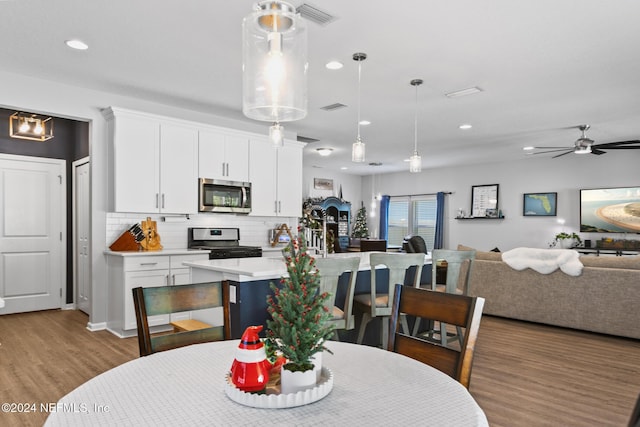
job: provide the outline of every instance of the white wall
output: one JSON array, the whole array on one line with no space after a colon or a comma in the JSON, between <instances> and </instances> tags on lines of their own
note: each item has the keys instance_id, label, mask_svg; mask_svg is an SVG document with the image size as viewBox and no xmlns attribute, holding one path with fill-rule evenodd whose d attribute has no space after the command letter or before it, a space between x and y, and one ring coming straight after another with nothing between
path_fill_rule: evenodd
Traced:
<instances>
[{"instance_id":1,"label":"white wall","mask_svg":"<svg viewBox=\"0 0 640 427\"><path fill-rule=\"evenodd\" d=\"M520 160L511 162L425 170L419 174L399 173L364 177L362 185L362 198L367 206L375 194L402 195L449 191L454 193L445 197L445 248L455 248L459 243L485 250L497 247L503 251L522 246L546 248L559 231L578 232L582 239L598 240L603 237L625 238L623 234L579 233L579 189L590 188L640 186L640 151L620 150L601 155L567 155L556 159L540 156L529 156ZM499 184L499 206L505 218L501 220L454 220L459 208L470 211L471 197L471 185ZM523 204L523 193L558 192L557 217L526 217L522 216ZM378 231L378 217L370 218L369 229ZM562 226L556 221L561 217L567 222ZM638 235L627 235L631 239L637 239Z\"/></svg>"},{"instance_id":2,"label":"white wall","mask_svg":"<svg viewBox=\"0 0 640 427\"><path fill-rule=\"evenodd\" d=\"M340 186L342 189L343 199L351 203L353 216L359 207L362 199L362 177L357 175L353 175L335 172L319 168L310 167L305 165L303 172L303 199L310 197L314 198L319 197L325 198L332 196L339 197ZM333 180L333 191L314 189L314 178L330 179Z\"/></svg>"}]
</instances>

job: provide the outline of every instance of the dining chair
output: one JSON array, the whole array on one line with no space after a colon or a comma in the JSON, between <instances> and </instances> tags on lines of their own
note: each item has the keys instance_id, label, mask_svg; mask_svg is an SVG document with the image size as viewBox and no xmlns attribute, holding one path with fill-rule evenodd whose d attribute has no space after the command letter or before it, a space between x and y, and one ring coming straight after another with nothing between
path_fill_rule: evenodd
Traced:
<instances>
[{"instance_id":1,"label":"dining chair","mask_svg":"<svg viewBox=\"0 0 640 427\"><path fill-rule=\"evenodd\" d=\"M336 340L339 340L338 330L352 330L355 326L355 317L353 314L353 302L356 280L360 261L360 257L350 257L346 258L316 258L315 263L320 275L320 292L329 292L334 298L327 301L327 308L331 311L332 315L330 322L334 327ZM348 274L348 285L343 307L341 310L336 304L337 293L339 280L343 273Z\"/></svg>"},{"instance_id":2,"label":"dining chair","mask_svg":"<svg viewBox=\"0 0 640 427\"><path fill-rule=\"evenodd\" d=\"M132 289L136 316L140 356L146 356L154 353L188 345L199 343L231 339L228 281L171 286L151 287L139 287ZM161 315L209 308L223 307L223 325L201 329L151 335L148 322L147 316Z\"/></svg>"},{"instance_id":3,"label":"dining chair","mask_svg":"<svg viewBox=\"0 0 640 427\"><path fill-rule=\"evenodd\" d=\"M381 334L382 348L387 348L389 318L391 314L392 304L396 284L404 284L407 269L416 266L413 287L419 287L421 274L425 259L423 254L374 253L370 253L370 294L354 295L354 309L362 313L357 340L358 345L362 343L367 325L373 318L378 317L382 318ZM376 288L377 283L376 270L377 265L388 268L389 279L387 285L387 292L378 294ZM402 318L403 327L408 329L406 319Z\"/></svg>"},{"instance_id":4,"label":"dining chair","mask_svg":"<svg viewBox=\"0 0 640 427\"><path fill-rule=\"evenodd\" d=\"M468 284L472 266L472 262L475 258L476 250L470 250L466 251L458 250L434 249L432 252L432 274L431 283L429 286L431 290L455 294L468 295ZM439 332L442 344L445 345L451 339L457 339L462 346L462 337L460 333L460 328L457 328L457 332L456 336L447 334L445 323L440 323L439 328ZM446 261L446 278L444 283L438 283L437 265L440 260ZM415 320L413 334L417 335L421 323L420 320ZM432 337L436 331L432 329L426 332Z\"/></svg>"},{"instance_id":5,"label":"dining chair","mask_svg":"<svg viewBox=\"0 0 640 427\"><path fill-rule=\"evenodd\" d=\"M360 242L360 251L363 252L372 252L370 251L386 252L387 248L387 240L380 240L372 239L374 240L366 239L362 239Z\"/></svg>"},{"instance_id":6,"label":"dining chair","mask_svg":"<svg viewBox=\"0 0 640 427\"><path fill-rule=\"evenodd\" d=\"M407 242L407 248L408 248L407 252L414 253L422 253L427 254L427 248L425 240L420 235L415 235L410 238Z\"/></svg>"},{"instance_id":7,"label":"dining chair","mask_svg":"<svg viewBox=\"0 0 640 427\"><path fill-rule=\"evenodd\" d=\"M468 389L470 381L475 345L478 334L484 303L484 298L438 292L432 290L396 285L390 322L388 350L405 355L435 368L447 374L459 382ZM459 351L425 339L399 332L399 321L402 315L409 315L426 320L443 322L448 324L452 324L465 329L464 340Z\"/></svg>"}]
</instances>

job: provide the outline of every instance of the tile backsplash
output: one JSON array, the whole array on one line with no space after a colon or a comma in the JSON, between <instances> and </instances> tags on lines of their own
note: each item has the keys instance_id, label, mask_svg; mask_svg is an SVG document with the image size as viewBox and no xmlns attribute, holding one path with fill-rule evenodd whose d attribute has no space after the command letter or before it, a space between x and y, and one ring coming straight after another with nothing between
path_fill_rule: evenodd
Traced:
<instances>
[{"instance_id":1,"label":"tile backsplash","mask_svg":"<svg viewBox=\"0 0 640 427\"><path fill-rule=\"evenodd\" d=\"M148 217L157 222L157 230L161 239L161 243L165 249L182 249L187 247L187 229L191 227L231 227L240 229L240 244L244 245L265 247L269 245L268 232L283 223L287 223L291 230L296 230L298 218L284 217L256 217L244 215L206 213L202 214L194 214L178 216L168 216L156 214L112 213L107 213L106 224L106 240L108 247L135 223L139 223Z\"/></svg>"}]
</instances>

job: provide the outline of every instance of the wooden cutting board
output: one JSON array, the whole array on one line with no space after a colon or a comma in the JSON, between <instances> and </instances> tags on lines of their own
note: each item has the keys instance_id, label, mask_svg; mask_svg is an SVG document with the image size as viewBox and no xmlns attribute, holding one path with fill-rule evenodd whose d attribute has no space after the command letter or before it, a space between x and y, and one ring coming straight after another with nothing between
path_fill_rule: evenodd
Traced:
<instances>
[{"instance_id":1,"label":"wooden cutting board","mask_svg":"<svg viewBox=\"0 0 640 427\"><path fill-rule=\"evenodd\" d=\"M147 251L157 251L162 250L163 247L160 241L161 240L159 235L157 232L157 225L156 221L152 221L150 217L147 217L147 219L141 222L141 227L145 235L145 239L143 239L140 243L143 249Z\"/></svg>"}]
</instances>

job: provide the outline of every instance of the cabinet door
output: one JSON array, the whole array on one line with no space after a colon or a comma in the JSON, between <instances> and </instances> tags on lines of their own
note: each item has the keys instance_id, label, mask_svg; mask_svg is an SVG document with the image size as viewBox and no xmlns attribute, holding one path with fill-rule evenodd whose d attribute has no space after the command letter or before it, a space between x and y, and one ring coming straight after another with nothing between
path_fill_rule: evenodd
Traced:
<instances>
[{"instance_id":1,"label":"cabinet door","mask_svg":"<svg viewBox=\"0 0 640 427\"><path fill-rule=\"evenodd\" d=\"M198 170L198 159L197 155L198 133L196 128L172 124L162 124L160 131L160 187L161 191L160 204L160 212L167 213L185 214L197 212Z\"/></svg>"},{"instance_id":2,"label":"cabinet door","mask_svg":"<svg viewBox=\"0 0 640 427\"><path fill-rule=\"evenodd\" d=\"M159 149L158 145L160 125L158 121L141 116L117 115L114 122L114 190L115 204L114 208L116 212L135 212L146 213L158 211L159 189Z\"/></svg>"},{"instance_id":3,"label":"cabinet door","mask_svg":"<svg viewBox=\"0 0 640 427\"><path fill-rule=\"evenodd\" d=\"M267 140L253 139L250 141L249 160L249 176L252 187L252 208L250 216L277 216L276 189L276 156L277 150Z\"/></svg>"},{"instance_id":4,"label":"cabinet door","mask_svg":"<svg viewBox=\"0 0 640 427\"><path fill-rule=\"evenodd\" d=\"M227 135L225 138L226 145L225 156L227 167L227 174L226 179L233 181L245 182L249 181L249 141L247 137L231 135Z\"/></svg>"},{"instance_id":5,"label":"cabinet door","mask_svg":"<svg viewBox=\"0 0 640 427\"><path fill-rule=\"evenodd\" d=\"M225 142L225 138L224 134L201 130L199 133L199 140L198 145L199 149L198 158L198 169L200 178L219 179L226 179Z\"/></svg>"},{"instance_id":6,"label":"cabinet door","mask_svg":"<svg viewBox=\"0 0 640 427\"><path fill-rule=\"evenodd\" d=\"M132 293L132 289L136 287L157 287L168 285L169 272L168 268L159 270L137 271L125 273L124 302L124 329L127 330L137 328L133 298ZM157 316L149 316L148 319L149 326L165 325L169 323L169 315L159 315Z\"/></svg>"},{"instance_id":7,"label":"cabinet door","mask_svg":"<svg viewBox=\"0 0 640 427\"><path fill-rule=\"evenodd\" d=\"M302 203L302 160L303 162L302 148L294 145L288 145L286 144L282 147L278 148L277 173L277 189L278 211L278 216L299 217L302 215L301 209Z\"/></svg>"}]
</instances>

